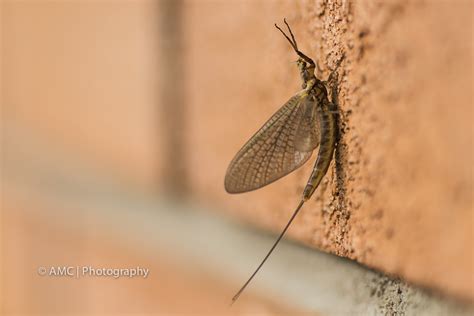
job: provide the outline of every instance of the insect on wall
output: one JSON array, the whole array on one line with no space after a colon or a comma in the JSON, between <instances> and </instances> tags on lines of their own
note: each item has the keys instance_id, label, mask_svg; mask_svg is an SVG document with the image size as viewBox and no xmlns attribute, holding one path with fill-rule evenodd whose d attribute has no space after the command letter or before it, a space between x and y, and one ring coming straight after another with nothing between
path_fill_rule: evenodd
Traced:
<instances>
[{"instance_id":1,"label":"insect on wall","mask_svg":"<svg viewBox=\"0 0 474 316\"><path fill-rule=\"evenodd\" d=\"M304 204L314 193L327 171L332 160L336 144L337 132L337 110L335 105L329 101L325 82L317 78L314 73L316 65L312 59L300 51L290 26L285 18L284 22L288 30L289 36L275 23L275 27L282 33L298 56L297 65L303 84L303 89L290 98L247 142L239 151L230 163L226 173L224 185L227 193L242 193L258 189L271 183L294 171L308 161L315 149L319 147L315 165L302 193L302 198L291 217L274 244L255 271L232 299L234 303L266 261L277 245Z\"/></svg>"}]
</instances>

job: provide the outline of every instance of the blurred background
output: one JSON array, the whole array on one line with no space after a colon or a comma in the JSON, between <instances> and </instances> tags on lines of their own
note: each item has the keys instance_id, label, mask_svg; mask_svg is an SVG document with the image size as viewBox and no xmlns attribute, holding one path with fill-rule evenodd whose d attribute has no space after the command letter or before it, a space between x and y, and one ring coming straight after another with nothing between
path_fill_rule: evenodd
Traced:
<instances>
[{"instance_id":1,"label":"blurred background","mask_svg":"<svg viewBox=\"0 0 474 316\"><path fill-rule=\"evenodd\" d=\"M343 256L471 303L474 298L472 249L472 13L470 1L458 6L429 5L427 9L417 4L406 10L400 1L374 4L370 1L297 1L91 0L31 1L1 0L1 134L2 157L1 180L1 313L5 315L121 315L244 315L294 315L309 312L294 302L300 297L311 303L331 299L312 296L308 288L288 279L324 281L325 271L290 274L297 259L317 267L308 257L317 252L304 248L302 258L290 251L297 245L284 246L262 277L267 283L247 293L231 310L228 305L232 296L271 245L272 237L243 227L254 226L277 233L288 219L311 168L310 163L281 182L245 196L229 196L222 188L226 168L235 153L260 125L300 87L293 51L272 25L285 17L290 21L301 49L320 62L324 79L345 52L340 100L343 113L345 140L338 158L348 169L331 169L321 190L289 234L301 243ZM55 267L149 268L147 278L42 276L39 267ZM373 288L356 289L341 281L333 307L344 296L372 292ZM454 114L446 109L446 101L461 107ZM326 257L320 263L329 270L335 263ZM295 296L283 297L280 290L288 286ZM431 155L429 160L412 151L415 147ZM437 171L447 180L443 183L432 177ZM442 72L445 82L434 78ZM358 305L362 299L354 297L352 303ZM406 48L422 39L413 50ZM315 280L307 275L321 272ZM439 99L440 89L447 92Z\"/></svg>"},{"instance_id":2,"label":"blurred background","mask_svg":"<svg viewBox=\"0 0 474 316\"><path fill-rule=\"evenodd\" d=\"M271 6L275 12L263 21L252 4L246 2L202 1L12 1L6 0L1 3L2 52L2 275L2 315L93 314L103 315L132 314L236 314L247 313L272 314L286 310L284 304L250 298L232 309L228 308L230 300L248 270L237 280L221 278L231 266L220 264L220 278L209 268L219 255L229 258L240 255L224 240L208 251L210 241L194 236L207 227L205 215L184 215L198 211L189 206L177 206L193 195L187 168L200 168L202 176L212 176L218 180L215 186L223 195L223 173L231 156L215 165L216 159L207 162L205 157L192 157L196 150L211 156L229 146L226 137L233 128L219 123L220 116L230 116L240 105L229 97L252 87L244 77L235 82L235 60L265 59L254 52L238 52L243 41L259 42L274 34L272 23L283 16L271 3L258 3L260 12ZM41 276L38 268L87 266L113 268L141 267L150 269L150 276L130 278L92 277L86 278ZM192 148L194 138L202 138L200 116L208 116L217 123L206 148ZM240 70L245 77L255 73L257 69ZM205 270L198 266L204 262L208 266ZM241 29L257 31L254 35Z\"/></svg>"}]
</instances>

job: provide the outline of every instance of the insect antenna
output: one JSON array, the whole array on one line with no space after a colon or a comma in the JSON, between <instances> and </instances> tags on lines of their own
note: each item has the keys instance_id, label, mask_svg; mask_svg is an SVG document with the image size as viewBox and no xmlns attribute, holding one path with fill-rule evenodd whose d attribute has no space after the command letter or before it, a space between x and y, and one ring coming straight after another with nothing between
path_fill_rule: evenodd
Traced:
<instances>
[{"instance_id":1,"label":"insect antenna","mask_svg":"<svg viewBox=\"0 0 474 316\"><path fill-rule=\"evenodd\" d=\"M283 230L269 251L260 264L254 272L241 288L234 296L232 299L231 305L238 299L241 294L257 273L266 261L278 244L286 232L292 222L300 210L303 205L305 201L306 200L301 200L299 204L291 217Z\"/></svg>"},{"instance_id":2,"label":"insect antenna","mask_svg":"<svg viewBox=\"0 0 474 316\"><path fill-rule=\"evenodd\" d=\"M290 43L293 48L297 53L299 52L298 49L296 41L289 25L286 20L287 19L284 19L284 23L286 24L291 36L291 39L287 36L285 32L275 23L275 27L281 32Z\"/></svg>"},{"instance_id":3,"label":"insect antenna","mask_svg":"<svg viewBox=\"0 0 474 316\"><path fill-rule=\"evenodd\" d=\"M289 25L286 20L286 18L284 18L284 22L286 25L288 29L291 36L293 42L296 49L297 50L298 50L296 41L291 29Z\"/></svg>"},{"instance_id":4,"label":"insect antenna","mask_svg":"<svg viewBox=\"0 0 474 316\"><path fill-rule=\"evenodd\" d=\"M291 40L288 36L275 22L275 27L282 33L289 42L298 56L311 65L315 65L313 60L304 54L300 51L299 50L297 46L297 43L290 27L286 20L284 18L284 22L287 27L291 37Z\"/></svg>"}]
</instances>

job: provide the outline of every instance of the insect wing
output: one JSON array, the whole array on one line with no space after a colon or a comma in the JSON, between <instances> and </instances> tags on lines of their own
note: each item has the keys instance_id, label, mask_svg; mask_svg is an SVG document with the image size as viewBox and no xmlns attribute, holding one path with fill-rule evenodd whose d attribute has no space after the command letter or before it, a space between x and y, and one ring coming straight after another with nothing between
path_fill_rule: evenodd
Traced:
<instances>
[{"instance_id":1,"label":"insect wing","mask_svg":"<svg viewBox=\"0 0 474 316\"><path fill-rule=\"evenodd\" d=\"M252 138L244 145L231 162L227 170L225 180L225 188L228 193L242 193L260 188L284 176L298 168L308 160L313 150L306 150L312 146L316 147L317 145L306 146L303 151L299 150L295 145L297 132L299 137L305 138L312 138L309 127L298 132L298 128L303 121L308 119L305 114L307 110L307 94L299 93L294 96L274 114ZM301 140L302 143L311 143L311 140ZM302 135L307 131L307 135Z\"/></svg>"},{"instance_id":2,"label":"insect wing","mask_svg":"<svg viewBox=\"0 0 474 316\"><path fill-rule=\"evenodd\" d=\"M317 106L316 100L312 97L308 97L303 100L302 109L302 117L296 131L295 140L295 148L299 151L305 152L309 151L313 151L319 145L320 137L320 107Z\"/></svg>"}]
</instances>

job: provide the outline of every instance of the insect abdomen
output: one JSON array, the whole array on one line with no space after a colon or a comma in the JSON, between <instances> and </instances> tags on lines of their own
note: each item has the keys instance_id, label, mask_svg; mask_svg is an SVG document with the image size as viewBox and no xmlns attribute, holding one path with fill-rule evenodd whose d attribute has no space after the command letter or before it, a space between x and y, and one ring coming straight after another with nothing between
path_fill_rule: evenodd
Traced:
<instances>
[{"instance_id":1,"label":"insect abdomen","mask_svg":"<svg viewBox=\"0 0 474 316\"><path fill-rule=\"evenodd\" d=\"M309 199L317 188L328 169L332 159L336 141L336 120L335 115L331 110L329 101L325 98L323 104L319 113L320 117L320 125L321 133L320 146L316 162L303 193L303 200L305 201Z\"/></svg>"}]
</instances>

